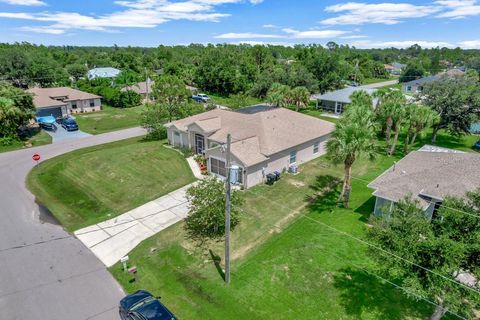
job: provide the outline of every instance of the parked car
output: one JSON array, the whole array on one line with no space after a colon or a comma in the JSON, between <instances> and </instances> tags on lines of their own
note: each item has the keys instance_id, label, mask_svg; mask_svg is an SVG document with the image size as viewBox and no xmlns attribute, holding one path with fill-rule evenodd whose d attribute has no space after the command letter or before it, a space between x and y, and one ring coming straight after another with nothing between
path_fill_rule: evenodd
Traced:
<instances>
[{"instance_id":1,"label":"parked car","mask_svg":"<svg viewBox=\"0 0 480 320\"><path fill-rule=\"evenodd\" d=\"M473 147L476 149L480 150L480 140L478 140L474 145Z\"/></svg>"},{"instance_id":2,"label":"parked car","mask_svg":"<svg viewBox=\"0 0 480 320\"><path fill-rule=\"evenodd\" d=\"M207 94L199 93L201 94L193 95L192 94L192 99L196 101L196 102L203 103L208 103L210 99Z\"/></svg>"},{"instance_id":3,"label":"parked car","mask_svg":"<svg viewBox=\"0 0 480 320\"><path fill-rule=\"evenodd\" d=\"M119 315L122 320L176 320L176 318L171 311L170 311L159 301L160 297L155 297L147 291L143 290L140 290L125 297L120 301L119 310Z\"/></svg>"},{"instance_id":4,"label":"parked car","mask_svg":"<svg viewBox=\"0 0 480 320\"><path fill-rule=\"evenodd\" d=\"M63 128L68 131L75 131L79 129L78 125L74 119L70 118L64 118L61 125L62 125Z\"/></svg>"}]
</instances>

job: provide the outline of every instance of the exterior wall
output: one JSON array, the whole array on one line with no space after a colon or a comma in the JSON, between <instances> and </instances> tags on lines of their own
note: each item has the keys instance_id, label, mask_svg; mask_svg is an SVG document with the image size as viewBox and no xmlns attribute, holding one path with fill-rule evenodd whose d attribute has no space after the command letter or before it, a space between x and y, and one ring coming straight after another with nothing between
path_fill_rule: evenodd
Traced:
<instances>
[{"instance_id":1,"label":"exterior wall","mask_svg":"<svg viewBox=\"0 0 480 320\"><path fill-rule=\"evenodd\" d=\"M88 99L72 101L68 101L67 104L67 109L69 114L84 113L89 112L100 111L101 109L101 101L100 97L95 99ZM90 100L93 100L95 106L91 107L90 104ZM77 107L75 110L72 106L75 102Z\"/></svg>"},{"instance_id":2,"label":"exterior wall","mask_svg":"<svg viewBox=\"0 0 480 320\"><path fill-rule=\"evenodd\" d=\"M176 147L185 148L189 148L189 144L188 134L180 131L175 128L171 127L172 128L167 128L167 136L169 144ZM179 136L175 136L175 132L179 132Z\"/></svg>"},{"instance_id":3,"label":"exterior wall","mask_svg":"<svg viewBox=\"0 0 480 320\"><path fill-rule=\"evenodd\" d=\"M348 104L334 101L321 100L319 106L322 109L328 112L334 113L338 113L337 110L337 104L340 104L341 106L341 112L342 114Z\"/></svg>"},{"instance_id":4,"label":"exterior wall","mask_svg":"<svg viewBox=\"0 0 480 320\"><path fill-rule=\"evenodd\" d=\"M418 93L422 91L423 90L423 86L418 85L414 85L404 84L402 86L402 92L405 93Z\"/></svg>"}]
</instances>

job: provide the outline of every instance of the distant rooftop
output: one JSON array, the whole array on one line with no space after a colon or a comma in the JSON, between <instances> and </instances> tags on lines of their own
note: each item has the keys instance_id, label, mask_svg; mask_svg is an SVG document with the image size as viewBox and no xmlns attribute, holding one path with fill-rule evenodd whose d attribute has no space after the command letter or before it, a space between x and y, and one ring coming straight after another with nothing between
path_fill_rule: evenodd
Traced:
<instances>
[{"instance_id":1,"label":"distant rooftop","mask_svg":"<svg viewBox=\"0 0 480 320\"><path fill-rule=\"evenodd\" d=\"M113 78L117 76L121 73L121 70L115 68L109 67L102 67L100 68L95 68L88 71L87 76L89 80L95 79L98 78Z\"/></svg>"},{"instance_id":2,"label":"distant rooftop","mask_svg":"<svg viewBox=\"0 0 480 320\"><path fill-rule=\"evenodd\" d=\"M313 99L328 101L332 101L344 103L351 103L351 101L350 96L355 92L360 91L364 91L368 93L368 94L372 94L376 92L378 90L374 89L361 87L349 87L342 89L325 93L326 94L315 94L310 97Z\"/></svg>"}]
</instances>

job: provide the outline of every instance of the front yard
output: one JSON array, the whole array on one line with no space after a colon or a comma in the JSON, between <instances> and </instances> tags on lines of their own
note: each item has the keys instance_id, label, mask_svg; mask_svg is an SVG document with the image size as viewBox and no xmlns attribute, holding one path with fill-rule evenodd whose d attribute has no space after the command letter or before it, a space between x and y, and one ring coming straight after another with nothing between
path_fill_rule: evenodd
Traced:
<instances>
[{"instance_id":1,"label":"front yard","mask_svg":"<svg viewBox=\"0 0 480 320\"><path fill-rule=\"evenodd\" d=\"M0 145L0 153L5 152L17 150L26 148L25 145L27 144L31 144L33 148L34 147L49 144L53 141L50 135L43 130L40 130L39 132L32 136L32 137L25 140L15 140L12 144L6 145Z\"/></svg>"},{"instance_id":2,"label":"front yard","mask_svg":"<svg viewBox=\"0 0 480 320\"><path fill-rule=\"evenodd\" d=\"M67 230L72 231L111 218L179 188L195 180L187 163L181 154L174 150L164 147L162 142L154 141L144 141L142 137L112 143L79 150L43 162L39 167L32 170L27 178L28 187L41 203L47 207L64 226Z\"/></svg>"},{"instance_id":3,"label":"front yard","mask_svg":"<svg viewBox=\"0 0 480 320\"><path fill-rule=\"evenodd\" d=\"M99 134L112 131L134 127L140 126L141 114L145 108L145 106L141 106L121 109L122 108L115 108L105 105L102 106L102 111L90 113L76 114L75 118L81 130L91 134Z\"/></svg>"}]
</instances>

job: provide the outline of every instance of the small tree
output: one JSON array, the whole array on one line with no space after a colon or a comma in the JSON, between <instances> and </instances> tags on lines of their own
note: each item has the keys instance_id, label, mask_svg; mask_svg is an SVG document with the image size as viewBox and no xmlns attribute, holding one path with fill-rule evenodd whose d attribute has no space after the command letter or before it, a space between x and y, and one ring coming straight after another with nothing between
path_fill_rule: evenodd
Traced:
<instances>
[{"instance_id":1,"label":"small tree","mask_svg":"<svg viewBox=\"0 0 480 320\"><path fill-rule=\"evenodd\" d=\"M174 118L179 118L182 114L181 108L187 101L189 94L190 93L186 87L184 82L179 78L175 76L169 75L163 75L155 80L155 82L152 88L152 96L158 103L163 104L168 113L168 121L171 122Z\"/></svg>"},{"instance_id":2,"label":"small tree","mask_svg":"<svg viewBox=\"0 0 480 320\"><path fill-rule=\"evenodd\" d=\"M165 139L167 135L166 129L164 126L168 118L168 112L163 104L155 104L153 105L147 105L145 110L142 112L141 123L142 127L146 129L148 133L147 136L148 139L157 140Z\"/></svg>"},{"instance_id":3,"label":"small tree","mask_svg":"<svg viewBox=\"0 0 480 320\"><path fill-rule=\"evenodd\" d=\"M475 290L466 288L467 284L461 285L458 276L460 272L468 273L477 279L480 278L479 268L480 262L479 256L480 220L476 217L480 203L480 190L468 194L466 199L451 198L445 200L435 219L429 220L413 200L407 199L398 203L389 217L372 217L370 222L372 227L368 229L367 238L375 247L371 247L369 254L377 263L377 267L381 273L392 279L412 293L412 298L422 297L438 304L430 319L435 320L441 319L447 311L452 311L469 319L474 318L473 311L479 306L480 296ZM402 259L376 249L380 248L387 252L393 253Z\"/></svg>"},{"instance_id":4,"label":"small tree","mask_svg":"<svg viewBox=\"0 0 480 320\"><path fill-rule=\"evenodd\" d=\"M372 110L371 97L367 93L361 92L356 96L352 96L352 102L339 121L334 132L332 133L332 137L327 143L327 156L335 163L343 162L344 166L344 175L342 191L339 197L339 200L343 199L344 206L348 209L351 188L352 168L353 164L360 156L365 155L372 159L375 157L376 140L374 114ZM365 100L365 95L371 98Z\"/></svg>"},{"instance_id":5,"label":"small tree","mask_svg":"<svg viewBox=\"0 0 480 320\"><path fill-rule=\"evenodd\" d=\"M211 240L219 240L225 235L225 183L213 177L210 177L201 181L187 190L187 198L190 204L189 209L189 214L185 221L185 229L189 237L201 243ZM243 199L238 191L234 190L231 194L231 231L237 226L240 220L241 208L243 203Z\"/></svg>"},{"instance_id":6,"label":"small tree","mask_svg":"<svg viewBox=\"0 0 480 320\"><path fill-rule=\"evenodd\" d=\"M406 115L407 122L408 124L408 128L404 144L404 153L407 154L410 148L414 145L416 138L419 134L422 134L425 129L432 126L440 121L439 115L428 107L423 106L414 104L410 104L407 108Z\"/></svg>"},{"instance_id":7,"label":"small tree","mask_svg":"<svg viewBox=\"0 0 480 320\"><path fill-rule=\"evenodd\" d=\"M309 105L310 97L310 93L307 88L303 87L296 87L290 91L290 97L291 101L295 106L297 112L298 112L300 108L304 108Z\"/></svg>"}]
</instances>

